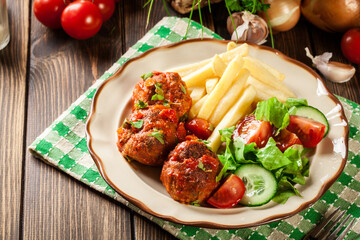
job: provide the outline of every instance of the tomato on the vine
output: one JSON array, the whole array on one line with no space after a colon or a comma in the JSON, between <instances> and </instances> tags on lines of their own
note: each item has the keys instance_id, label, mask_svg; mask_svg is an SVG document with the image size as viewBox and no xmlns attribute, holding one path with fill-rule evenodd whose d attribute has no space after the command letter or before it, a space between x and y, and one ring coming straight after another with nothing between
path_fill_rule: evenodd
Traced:
<instances>
[{"instance_id":1,"label":"tomato on the vine","mask_svg":"<svg viewBox=\"0 0 360 240\"><path fill-rule=\"evenodd\" d=\"M61 15L63 11L69 2L68 0L64 1L65 0L35 0L33 6L33 10L36 17L41 23L50 28L55 28L53 29L61 28Z\"/></svg>"},{"instance_id":2,"label":"tomato on the vine","mask_svg":"<svg viewBox=\"0 0 360 240\"><path fill-rule=\"evenodd\" d=\"M107 21L113 14L115 9L115 0L87 0L85 1L89 1L93 3L98 7L100 11L102 16L103 22Z\"/></svg>"},{"instance_id":3,"label":"tomato on the vine","mask_svg":"<svg viewBox=\"0 0 360 240\"><path fill-rule=\"evenodd\" d=\"M75 1L68 5L64 10L61 16L61 24L65 32L72 37L78 39L86 39L91 37L97 33L100 29L103 22L101 13L99 9L96 5L91 2L85 1Z\"/></svg>"},{"instance_id":4,"label":"tomato on the vine","mask_svg":"<svg viewBox=\"0 0 360 240\"><path fill-rule=\"evenodd\" d=\"M351 62L358 64L360 64L360 28L355 28L348 30L343 36L341 42L341 49L344 56Z\"/></svg>"}]
</instances>

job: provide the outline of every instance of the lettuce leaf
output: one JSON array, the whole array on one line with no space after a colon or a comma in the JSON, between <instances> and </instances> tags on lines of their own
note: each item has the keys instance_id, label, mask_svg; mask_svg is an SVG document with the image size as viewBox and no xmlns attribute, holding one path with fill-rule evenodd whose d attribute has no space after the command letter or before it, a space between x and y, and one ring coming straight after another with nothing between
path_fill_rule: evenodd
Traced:
<instances>
[{"instance_id":1,"label":"lettuce leaf","mask_svg":"<svg viewBox=\"0 0 360 240\"><path fill-rule=\"evenodd\" d=\"M255 111L255 117L257 120L261 120L269 122L275 126L278 130L278 132L282 129L286 128L288 126L289 122L289 116L288 107L284 104L277 100L278 99L274 97L265 101L259 102Z\"/></svg>"},{"instance_id":2,"label":"lettuce leaf","mask_svg":"<svg viewBox=\"0 0 360 240\"><path fill-rule=\"evenodd\" d=\"M258 150L256 154L257 158L258 156L258 160L263 166L263 167L271 171L280 168L289 164L292 163L281 151L276 145L276 144L275 140L271 137L270 137L265 147Z\"/></svg>"}]
</instances>

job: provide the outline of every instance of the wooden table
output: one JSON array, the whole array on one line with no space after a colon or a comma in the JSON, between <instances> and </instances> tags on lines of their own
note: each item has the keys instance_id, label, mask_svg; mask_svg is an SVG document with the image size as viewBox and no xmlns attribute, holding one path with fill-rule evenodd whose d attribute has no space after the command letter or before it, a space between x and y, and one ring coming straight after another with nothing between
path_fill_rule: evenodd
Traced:
<instances>
[{"instance_id":1,"label":"wooden table","mask_svg":"<svg viewBox=\"0 0 360 240\"><path fill-rule=\"evenodd\" d=\"M32 0L8 1L11 30L11 41L8 47L0 52L0 141L2 146L0 153L0 239L172 239L173 237L155 224L136 214L127 208L93 190L63 173L31 156L26 147L47 127L131 46L147 32L145 28L147 9L142 8L146 0L123 0L117 4L115 15L102 28L96 36L86 41L80 41L70 38L61 30L50 30L39 23L32 12ZM293 30L275 35L275 48L294 58L311 66L310 60L305 56L304 48L308 46L316 56L326 51L334 52L334 61L346 62L340 51L341 34L330 34L317 29L302 19ZM212 16L207 9L203 10L204 24L225 38L229 38L225 24L227 16L224 3L213 6ZM358 70L356 77L349 82L342 84L337 84L327 81L327 86L335 93L360 104L360 74ZM160 0L154 4L149 25L149 29L167 14ZM171 15L181 16L171 9ZM198 19L197 12L194 19Z\"/></svg>"}]
</instances>

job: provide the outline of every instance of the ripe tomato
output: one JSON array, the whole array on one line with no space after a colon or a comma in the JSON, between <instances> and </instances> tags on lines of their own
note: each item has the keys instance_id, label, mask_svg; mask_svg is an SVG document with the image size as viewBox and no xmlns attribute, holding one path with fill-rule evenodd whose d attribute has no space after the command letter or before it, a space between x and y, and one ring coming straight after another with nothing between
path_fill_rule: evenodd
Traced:
<instances>
[{"instance_id":1,"label":"ripe tomato","mask_svg":"<svg viewBox=\"0 0 360 240\"><path fill-rule=\"evenodd\" d=\"M55 28L53 29L61 28L61 15L66 6L69 2L62 0L35 0L33 6L33 10L36 17L41 23L50 28Z\"/></svg>"},{"instance_id":2,"label":"ripe tomato","mask_svg":"<svg viewBox=\"0 0 360 240\"><path fill-rule=\"evenodd\" d=\"M85 1L89 1L93 3L98 7L100 11L102 16L103 22L107 21L113 14L115 9L115 0L87 0Z\"/></svg>"},{"instance_id":3,"label":"ripe tomato","mask_svg":"<svg viewBox=\"0 0 360 240\"><path fill-rule=\"evenodd\" d=\"M272 134L272 127L270 123L265 121L257 120L256 120L254 115L250 115L245 117L243 121L242 121L238 124L236 129L235 129L233 138L235 139L239 137L240 137L244 140L245 144L249 144L250 143L255 142L259 148L264 147L271 136Z\"/></svg>"},{"instance_id":4,"label":"ripe tomato","mask_svg":"<svg viewBox=\"0 0 360 240\"><path fill-rule=\"evenodd\" d=\"M227 208L235 206L241 199L243 196L245 192L245 186L241 179L237 176L233 174L231 174L215 193L207 200L207 204L208 203L213 206L219 208Z\"/></svg>"},{"instance_id":5,"label":"ripe tomato","mask_svg":"<svg viewBox=\"0 0 360 240\"><path fill-rule=\"evenodd\" d=\"M211 135L214 128L212 124L206 120L198 118L195 118L185 123L185 128L193 134L199 138L204 140L208 138Z\"/></svg>"},{"instance_id":6,"label":"ripe tomato","mask_svg":"<svg viewBox=\"0 0 360 240\"><path fill-rule=\"evenodd\" d=\"M350 61L357 64L360 64L360 28L355 28L347 31L343 36L341 42L341 49L344 56Z\"/></svg>"},{"instance_id":7,"label":"ripe tomato","mask_svg":"<svg viewBox=\"0 0 360 240\"><path fill-rule=\"evenodd\" d=\"M99 8L94 4L90 2L86 1L77 1L68 5L64 10L61 16L61 24L66 33L72 37L78 39L86 39L91 37L97 33L100 29L103 22L101 14Z\"/></svg>"},{"instance_id":8,"label":"ripe tomato","mask_svg":"<svg viewBox=\"0 0 360 240\"><path fill-rule=\"evenodd\" d=\"M325 133L326 127L325 125L313 120L306 118L298 116L292 115L290 115L290 122L286 129L289 130L289 131L296 134L300 140L304 147L309 148L315 147L322 139L323 138Z\"/></svg>"},{"instance_id":9,"label":"ripe tomato","mask_svg":"<svg viewBox=\"0 0 360 240\"><path fill-rule=\"evenodd\" d=\"M277 147L283 152L288 148L295 144L301 144L301 142L297 135L285 129L282 129L279 134L275 136L275 134L273 137L277 144Z\"/></svg>"}]
</instances>

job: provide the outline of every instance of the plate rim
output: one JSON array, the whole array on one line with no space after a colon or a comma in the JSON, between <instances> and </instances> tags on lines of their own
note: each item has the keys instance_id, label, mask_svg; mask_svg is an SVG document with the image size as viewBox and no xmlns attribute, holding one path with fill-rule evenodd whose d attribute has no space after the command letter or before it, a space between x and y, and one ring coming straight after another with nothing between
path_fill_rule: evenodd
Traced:
<instances>
[{"instance_id":1,"label":"plate rim","mask_svg":"<svg viewBox=\"0 0 360 240\"><path fill-rule=\"evenodd\" d=\"M167 49L190 43L204 41L217 42L222 44L226 44L234 41L208 38L195 38L178 42L163 46L155 47L127 61L111 76L102 82L96 91L93 97L89 114L85 126L85 131L87 143L87 147L90 155L94 161L101 175L108 185L114 189L118 193L127 200L147 213L160 218L180 224L201 227L223 229L232 229L253 227L281 220L292 216L307 208L321 198L325 193L340 176L344 169L347 161L348 151L349 129L349 124L344 112L344 108L339 100L330 91L322 78L315 71L305 64L288 56L276 49L266 46L258 45L243 41L239 41L238 43L246 43L251 46L259 49L269 51L291 63L297 65L307 71L314 76L314 78L321 82L326 92L326 94L335 104L340 106L340 119L346 122L346 126L344 126L345 145L346 151L344 156L341 160L341 166L334 176L325 184L321 188L317 195L312 199L301 204L294 210L289 213L283 214L277 214L253 223L232 225L203 221L185 221L178 219L174 216L170 216L157 213L148 207L142 202L125 193L115 185L107 175L104 169L103 163L100 157L95 152L92 147L92 137L89 129L94 115L96 111L96 103L99 95L106 84L119 76L129 64L145 57L154 51L161 49Z\"/></svg>"}]
</instances>

